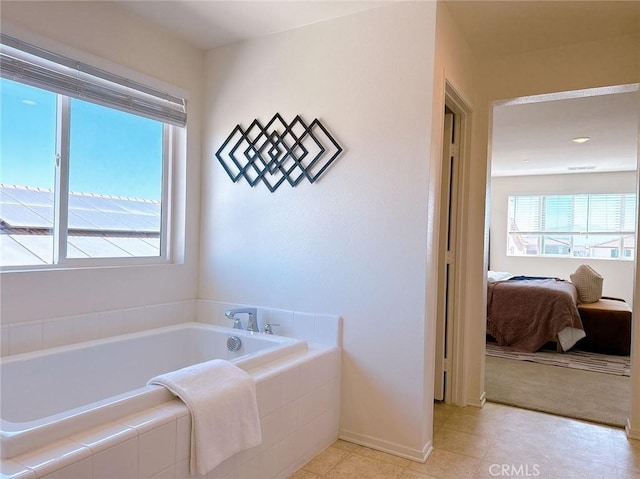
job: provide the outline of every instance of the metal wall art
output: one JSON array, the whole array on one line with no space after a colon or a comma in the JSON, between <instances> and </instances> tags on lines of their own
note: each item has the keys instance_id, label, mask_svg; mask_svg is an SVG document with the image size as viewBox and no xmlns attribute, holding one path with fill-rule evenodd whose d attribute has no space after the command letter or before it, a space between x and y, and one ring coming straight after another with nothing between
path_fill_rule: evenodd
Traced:
<instances>
[{"instance_id":1,"label":"metal wall art","mask_svg":"<svg viewBox=\"0 0 640 479\"><path fill-rule=\"evenodd\" d=\"M316 118L308 126L299 115L290 123L285 122L280 114L276 114L264 127L256 118L246 130L237 125L218 150L216 156L233 182L238 181L243 176L252 187L262 181L272 193L286 180L292 186L296 186L304 177L313 184L342 152L342 148Z\"/></svg>"}]
</instances>

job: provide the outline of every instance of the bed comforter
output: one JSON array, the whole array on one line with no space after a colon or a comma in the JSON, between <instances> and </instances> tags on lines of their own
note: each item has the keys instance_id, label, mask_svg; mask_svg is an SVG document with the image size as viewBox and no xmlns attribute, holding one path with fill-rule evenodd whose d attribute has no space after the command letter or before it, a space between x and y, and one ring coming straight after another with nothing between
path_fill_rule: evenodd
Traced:
<instances>
[{"instance_id":1,"label":"bed comforter","mask_svg":"<svg viewBox=\"0 0 640 479\"><path fill-rule=\"evenodd\" d=\"M581 336L585 336L577 308L577 293L574 285L569 282L553 279L528 279L513 281L501 281L489 283L487 302L487 332L495 338L499 345L508 345L519 351L534 352L548 342L558 340L558 336L561 332L578 330ZM563 349L569 348L563 344Z\"/></svg>"}]
</instances>

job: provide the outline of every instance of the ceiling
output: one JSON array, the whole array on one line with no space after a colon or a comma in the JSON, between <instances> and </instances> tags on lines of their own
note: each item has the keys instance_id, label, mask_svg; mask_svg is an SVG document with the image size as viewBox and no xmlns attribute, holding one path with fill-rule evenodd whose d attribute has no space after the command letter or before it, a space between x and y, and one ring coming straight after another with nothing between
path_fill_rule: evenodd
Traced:
<instances>
[{"instance_id":1,"label":"ceiling","mask_svg":"<svg viewBox=\"0 0 640 479\"><path fill-rule=\"evenodd\" d=\"M636 169L638 150L638 127L640 107L640 94L636 86L628 88L611 88L527 98L497 106L493 112L492 165L492 176L506 176L614 171L631 171ZM590 137L589 141L579 144L571 140L578 137Z\"/></svg>"},{"instance_id":2,"label":"ceiling","mask_svg":"<svg viewBox=\"0 0 640 479\"><path fill-rule=\"evenodd\" d=\"M199 48L206 50L239 41L258 38L268 35L320 22L374 8L390 3L390 1L333 1L329 0L301 1L237 0L233 1L207 0L118 0L118 5L165 28Z\"/></svg>"},{"instance_id":3,"label":"ceiling","mask_svg":"<svg viewBox=\"0 0 640 479\"><path fill-rule=\"evenodd\" d=\"M640 34L640 1L596 0L445 0L448 10L467 41L479 56L499 56L543 49L625 35Z\"/></svg>"},{"instance_id":4,"label":"ceiling","mask_svg":"<svg viewBox=\"0 0 640 479\"><path fill-rule=\"evenodd\" d=\"M569 98L537 99L524 104L500 106L494 113L492 173L497 176L532 174L566 173L578 171L618 171L635 169L637 157L638 113L638 93L619 93L612 95L591 95ZM496 0L444 0L453 19L478 58L507 55L624 35L640 35L640 1L596 0ZM386 5L398 0L379 1L319 0L293 1L143 0L118 0L115 4L131 13L146 18L200 48L206 50L230 43L264 36ZM590 136L593 140L580 145L570 142L575 136ZM590 170L568 170L577 167L596 167Z\"/></svg>"},{"instance_id":5,"label":"ceiling","mask_svg":"<svg viewBox=\"0 0 640 479\"><path fill-rule=\"evenodd\" d=\"M547 48L616 36L638 33L640 28L640 2L636 0L621 1L616 0L443 0L469 43L479 55L501 55ZM198 47L206 50L230 43L264 36L390 4L400 0L279 0L119 0L114 3L169 30Z\"/></svg>"},{"instance_id":6,"label":"ceiling","mask_svg":"<svg viewBox=\"0 0 640 479\"><path fill-rule=\"evenodd\" d=\"M492 144L492 176L502 176L636 170L638 158L638 126L640 107L640 95L636 92L608 94L602 91L567 94L525 99L495 108ZM640 35L640 1L483 1L445 0L448 10L476 55L483 58L502 56L625 35ZM572 142L573 137L591 137L589 142L579 144Z\"/></svg>"}]
</instances>

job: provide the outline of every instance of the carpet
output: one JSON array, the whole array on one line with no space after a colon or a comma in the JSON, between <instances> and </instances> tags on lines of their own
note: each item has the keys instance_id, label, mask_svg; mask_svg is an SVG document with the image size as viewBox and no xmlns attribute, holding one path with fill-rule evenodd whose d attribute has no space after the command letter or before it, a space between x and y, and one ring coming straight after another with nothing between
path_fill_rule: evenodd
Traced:
<instances>
[{"instance_id":1,"label":"carpet","mask_svg":"<svg viewBox=\"0 0 640 479\"><path fill-rule=\"evenodd\" d=\"M486 360L485 387L487 400L495 402L538 411L620 427L624 427L630 411L630 377L540 364L532 362L500 358L487 355Z\"/></svg>"},{"instance_id":2,"label":"carpet","mask_svg":"<svg viewBox=\"0 0 640 479\"><path fill-rule=\"evenodd\" d=\"M486 347L486 354L490 356L525 361L589 371L624 376L630 376L630 356L622 356L608 355L576 350L560 353L553 351L540 351L533 353L520 352L512 350L508 347L502 347L492 342L487 342Z\"/></svg>"}]
</instances>

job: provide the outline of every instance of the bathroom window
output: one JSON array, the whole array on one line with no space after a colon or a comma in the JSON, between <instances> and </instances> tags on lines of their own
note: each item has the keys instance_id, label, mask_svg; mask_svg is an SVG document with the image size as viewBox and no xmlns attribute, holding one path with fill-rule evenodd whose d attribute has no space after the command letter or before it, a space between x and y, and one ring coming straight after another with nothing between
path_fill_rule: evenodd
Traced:
<instances>
[{"instance_id":1,"label":"bathroom window","mask_svg":"<svg viewBox=\"0 0 640 479\"><path fill-rule=\"evenodd\" d=\"M633 260L635 256L636 212L636 194L610 194L544 195L518 195L509 197L507 254L511 256L532 256L590 258L625 260Z\"/></svg>"},{"instance_id":2,"label":"bathroom window","mask_svg":"<svg viewBox=\"0 0 640 479\"><path fill-rule=\"evenodd\" d=\"M5 269L51 265L73 266L164 262L170 258L169 244L170 174L173 136L186 124L184 101L78 62L70 60L2 35L0 56L2 77L0 81L0 265Z\"/></svg>"}]
</instances>

